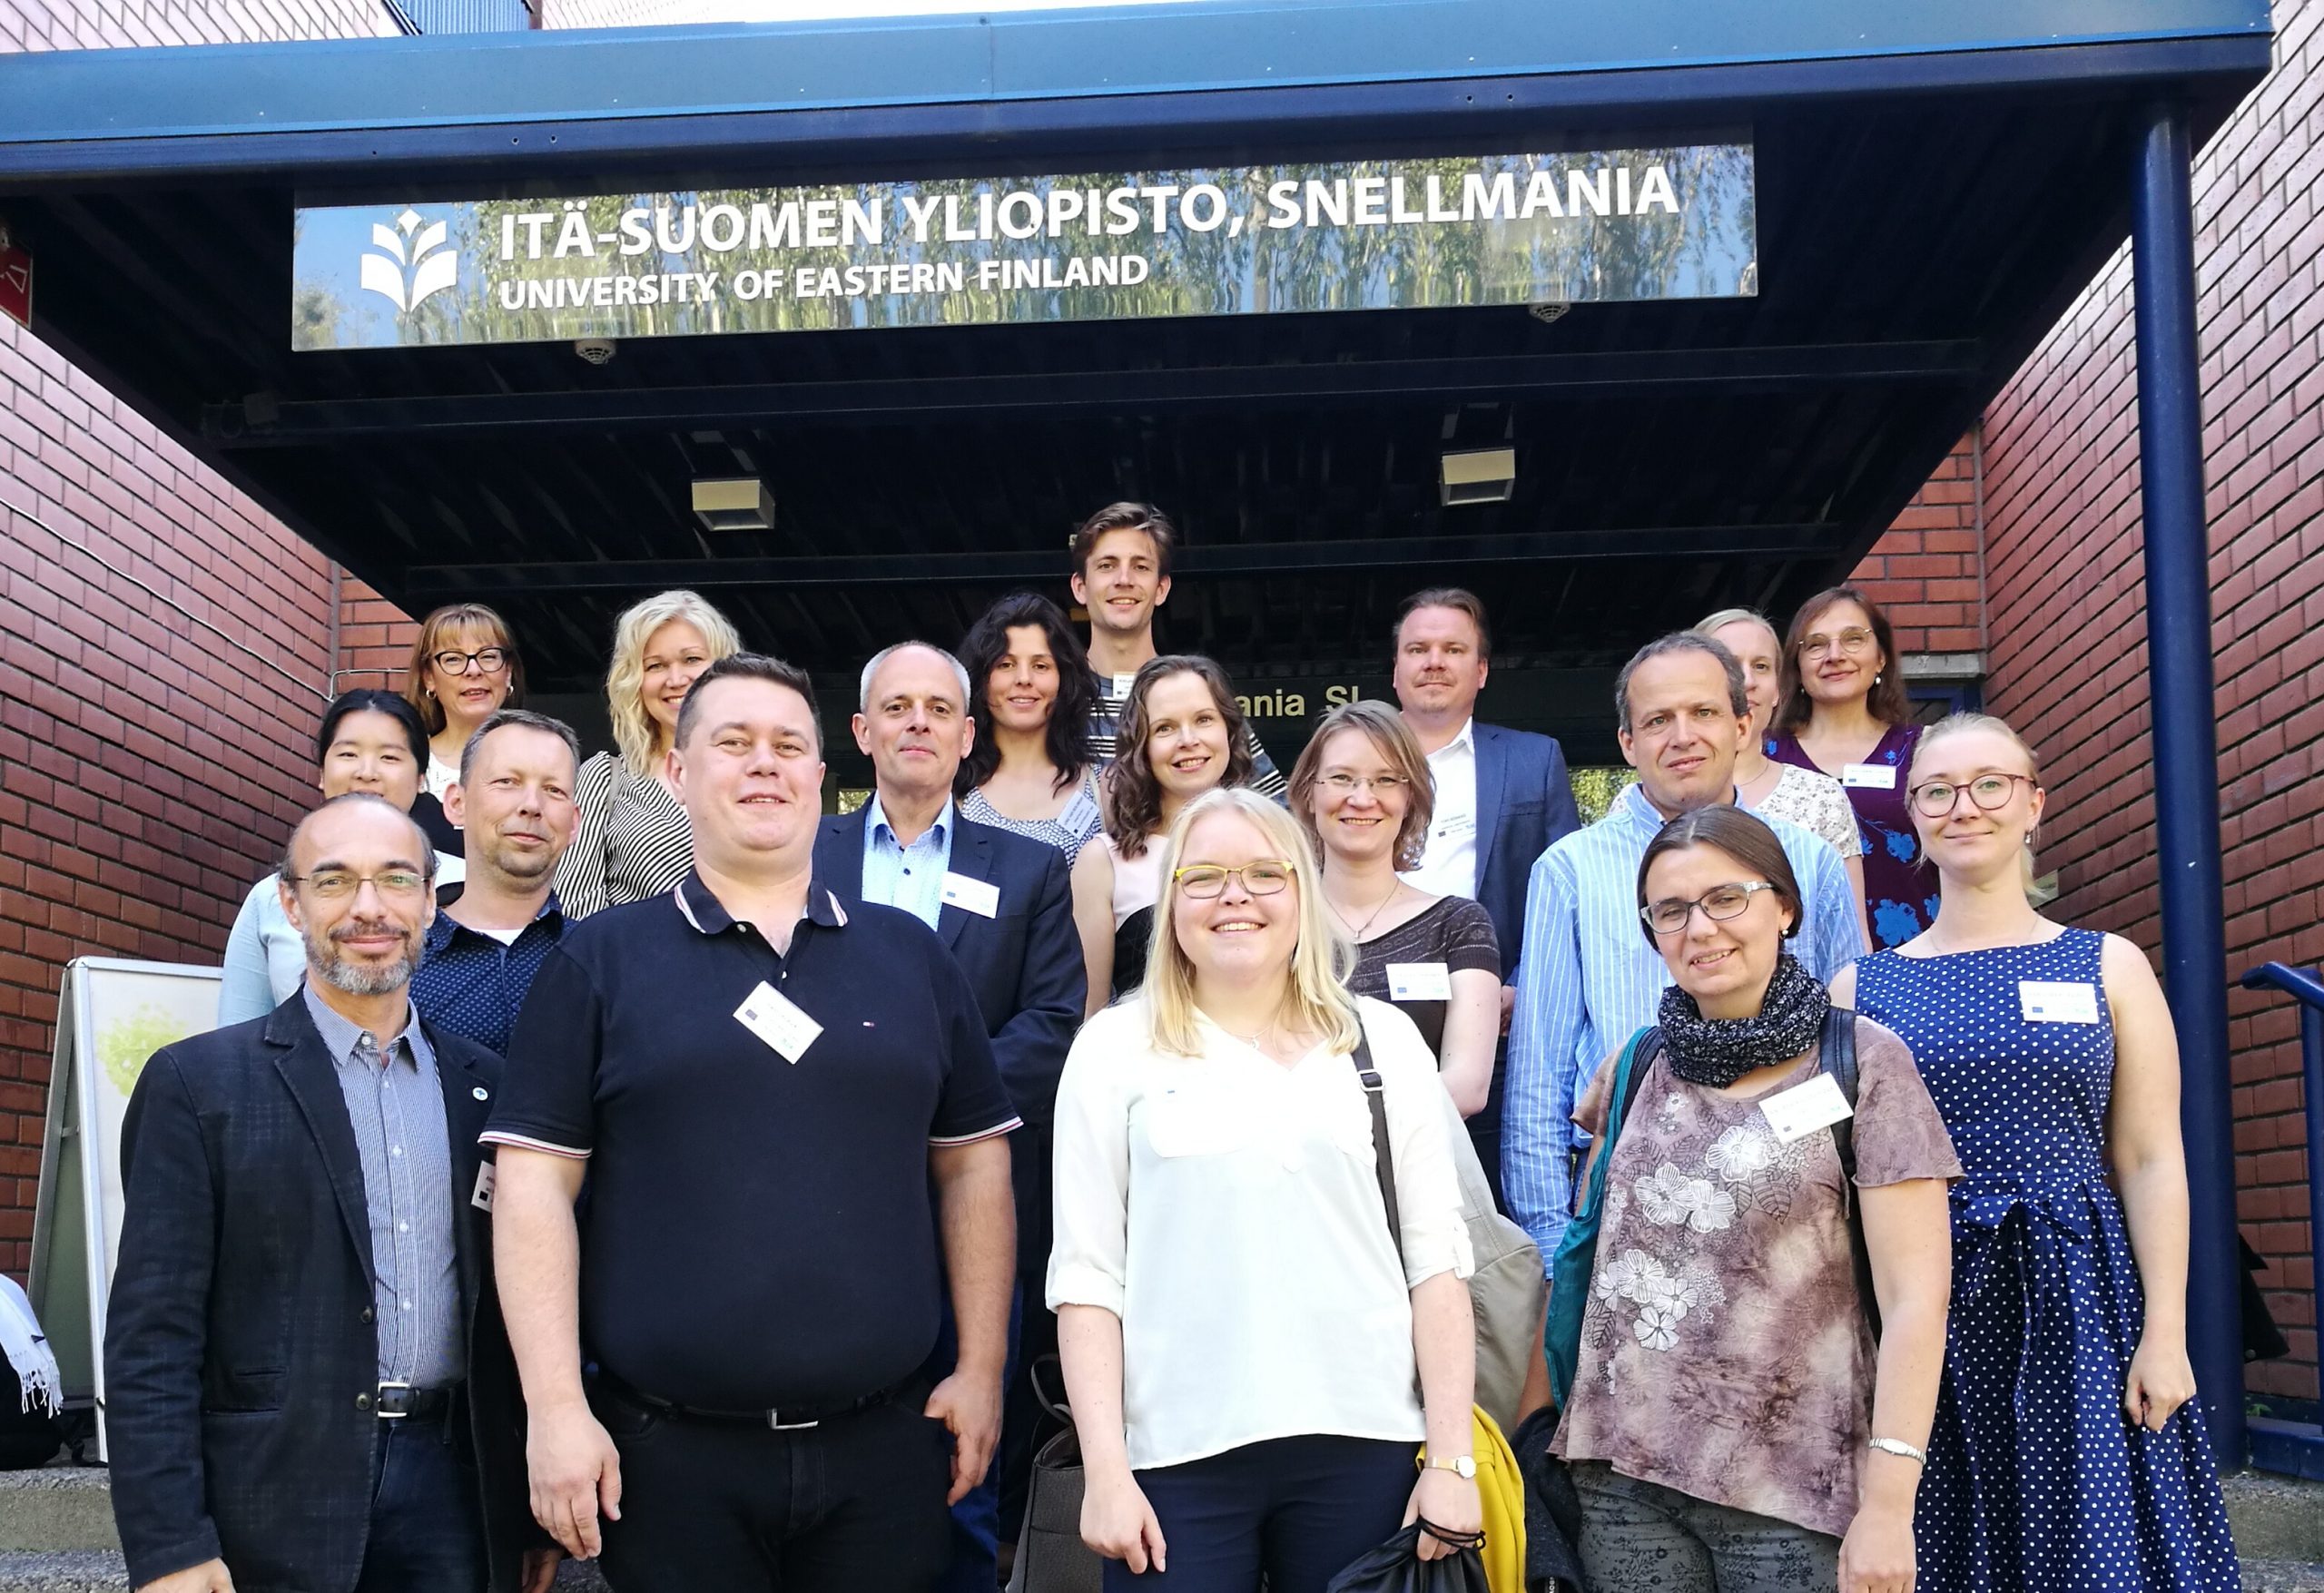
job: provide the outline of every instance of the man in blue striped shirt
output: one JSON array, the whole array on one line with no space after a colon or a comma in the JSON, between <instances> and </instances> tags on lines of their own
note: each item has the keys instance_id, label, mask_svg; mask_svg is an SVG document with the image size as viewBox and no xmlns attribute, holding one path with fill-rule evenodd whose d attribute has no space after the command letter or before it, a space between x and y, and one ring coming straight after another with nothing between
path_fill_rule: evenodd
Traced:
<instances>
[{"instance_id":1,"label":"man in blue striped shirt","mask_svg":"<svg viewBox=\"0 0 2324 1593\"><path fill-rule=\"evenodd\" d=\"M1532 865L1508 1057L1502 1170L1510 1211L1539 1244L1547 1267L1571 1213L1573 1151L1588 1138L1570 1122L1575 1100L1601 1062L1639 1029L1654 1024L1669 972L1638 927L1637 879L1648 844L1666 821L1689 811L1734 801L1733 767L1743 737L1753 733L1740 665L1720 644L1699 633L1678 633L1641 647L1617 677L1616 703L1623 757L1640 774L1600 821L1553 842ZM1829 843L1784 819L1758 814L1775 831L1801 884L1807 911L1792 952L1813 975L1826 980L1866 952L1860 917L1842 861Z\"/></svg>"}]
</instances>

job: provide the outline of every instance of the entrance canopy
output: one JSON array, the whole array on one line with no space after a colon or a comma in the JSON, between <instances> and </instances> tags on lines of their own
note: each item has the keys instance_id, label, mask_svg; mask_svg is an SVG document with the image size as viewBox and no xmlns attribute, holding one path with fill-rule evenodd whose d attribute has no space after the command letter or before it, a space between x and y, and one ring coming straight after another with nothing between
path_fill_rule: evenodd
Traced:
<instances>
[{"instance_id":1,"label":"entrance canopy","mask_svg":"<svg viewBox=\"0 0 2324 1593\"><path fill-rule=\"evenodd\" d=\"M2157 103L2181 104L2200 142L2269 66L2265 1L1791 0L1751 7L1502 0L1167 0L1148 5L969 16L0 56L0 221L35 261L34 328L366 580L411 610L473 595L511 615L537 686L590 690L619 606L668 585L701 588L758 639L819 672L844 671L906 634L950 641L990 598L1025 584L1062 595L1067 535L1090 508L1122 497L1162 503L1186 533L1163 644L1218 655L1249 690L1382 676L1395 600L1424 583L1474 585L1494 611L1496 672L1593 685L1495 713L1608 752L1602 674L1645 638L1734 602L1784 611L1859 558L2128 231L2137 150ZM623 337L602 366L576 357L573 339L294 349L313 288L293 270L296 211L519 200L554 215L567 197L793 189L1715 146L1748 152L1749 266L1714 296L1496 304ZM775 505L771 530L706 530L689 507L693 480L757 476ZM1505 502L1444 504L1443 455L1511 447L1516 467Z\"/></svg>"}]
</instances>

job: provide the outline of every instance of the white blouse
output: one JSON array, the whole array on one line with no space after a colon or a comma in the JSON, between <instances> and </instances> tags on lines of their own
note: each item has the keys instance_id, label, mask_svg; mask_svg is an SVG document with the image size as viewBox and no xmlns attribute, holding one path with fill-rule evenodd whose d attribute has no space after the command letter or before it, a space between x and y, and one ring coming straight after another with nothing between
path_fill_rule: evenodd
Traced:
<instances>
[{"instance_id":1,"label":"white blouse","mask_svg":"<svg viewBox=\"0 0 2324 1593\"><path fill-rule=\"evenodd\" d=\"M1133 1469L1174 1465L1281 1437L1324 1434L1418 1442L1425 1434L1412 1339L1411 1287L1444 1272L1466 1278L1472 1270L1434 1058L1408 1017L1380 1001L1358 998L1384 1088L1401 1218L1403 1268L1386 1230L1366 1101L1349 1056L1318 1047L1287 1067L1201 1018L1202 1056L1158 1053L1148 1039L1145 999L1134 997L1091 1018L1073 1045L1056 1098L1054 1186L1055 1243L1047 1277L1048 1304L1099 1306L1123 1322L1126 1442Z\"/></svg>"}]
</instances>

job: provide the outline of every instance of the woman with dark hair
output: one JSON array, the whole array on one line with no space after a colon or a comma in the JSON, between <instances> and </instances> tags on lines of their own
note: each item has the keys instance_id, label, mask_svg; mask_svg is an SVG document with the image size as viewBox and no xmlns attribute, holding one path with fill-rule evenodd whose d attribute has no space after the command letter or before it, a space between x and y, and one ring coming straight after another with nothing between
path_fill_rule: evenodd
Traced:
<instances>
[{"instance_id":1,"label":"woman with dark hair","mask_svg":"<svg viewBox=\"0 0 2324 1593\"><path fill-rule=\"evenodd\" d=\"M1946 1184L1962 1171L1911 1052L1893 1032L1840 1009L1785 948L1802 919L1797 878L1772 830L1747 811L1722 803L1673 819L1647 847L1638 878L1640 929L1671 973L1659 1020L1597 1069L1573 1116L1598 1139L1579 1215L1557 1257L1549 1341L1551 1388L1564 1412L1553 1448L1570 1461L1583 1515L1577 1548L1595 1593L1788 1593L1815 1587L1846 1593L1909 1593L1915 1579L1914 1509L1943 1360L1949 1268ZM1829 1067L1847 1042L1855 1058L1853 1110Z\"/></svg>"},{"instance_id":2,"label":"woman with dark hair","mask_svg":"<svg viewBox=\"0 0 2324 1593\"><path fill-rule=\"evenodd\" d=\"M1186 805L1211 790L1248 785L1255 767L1245 718L1224 669L1207 657L1163 654L1140 666L1122 708L1118 756L1103 786L1103 846L1089 851L1111 910L1115 936L1090 967L1091 1010L1102 1005L1104 990L1120 998L1143 982L1155 906L1161 894L1159 841Z\"/></svg>"},{"instance_id":3,"label":"woman with dark hair","mask_svg":"<svg viewBox=\"0 0 2324 1593\"><path fill-rule=\"evenodd\" d=\"M524 670L507 623L494 610L481 604L463 603L437 608L422 620L411 654L404 695L419 713L430 739L420 792L410 811L438 851L458 853L464 843L441 806L444 794L458 781L462 751L478 726L498 709L523 705Z\"/></svg>"},{"instance_id":4,"label":"woman with dark hair","mask_svg":"<svg viewBox=\"0 0 2324 1593\"><path fill-rule=\"evenodd\" d=\"M1766 751L1776 761L1827 773L1840 781L1856 817L1864 843L1863 871L1866 912L1875 950L1896 947L1921 933L1936 914L1935 883L1919 858L1903 783L1922 727L1913 720L1889 622L1857 588L1840 585L1809 597L1794 616L1785 644L1781 698Z\"/></svg>"},{"instance_id":5,"label":"woman with dark hair","mask_svg":"<svg viewBox=\"0 0 2324 1593\"><path fill-rule=\"evenodd\" d=\"M325 800L351 792L376 794L409 812L419 793L428 747L428 734L418 710L403 696L381 689L357 689L343 693L327 706L315 742L319 790ZM221 1027L264 1016L298 989L308 966L303 939L286 916L278 889L279 872L271 872L251 890L236 917L224 953L218 1019ZM463 858L438 850L433 884L440 887L464 879Z\"/></svg>"}]
</instances>

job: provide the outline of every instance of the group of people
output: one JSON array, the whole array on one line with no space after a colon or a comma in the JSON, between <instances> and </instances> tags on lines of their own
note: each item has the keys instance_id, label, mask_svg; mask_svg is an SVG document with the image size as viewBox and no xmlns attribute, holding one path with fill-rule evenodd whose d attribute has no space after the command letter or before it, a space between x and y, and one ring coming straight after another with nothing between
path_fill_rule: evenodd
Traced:
<instances>
[{"instance_id":1,"label":"group of people","mask_svg":"<svg viewBox=\"0 0 2324 1593\"><path fill-rule=\"evenodd\" d=\"M1037 1369L1057 1361L1084 1466L1083 1535L1110 1588L1314 1593L1402 1526L1428 1559L1477 1541L1483 1318L1472 1308L1477 1208L1501 1204L1540 1249L1542 1314L1515 1357L1581 1506L1576 1550L1593 1590L2232 1588L2237 1574L2183 1344L2186 1205L2169 1013L2136 948L2042 919L2024 892L2045 792L2027 743L1985 715L1914 722L1887 623L1861 592L1835 588L1777 628L1742 609L1642 645L1617 679L1616 729L1637 782L1585 828L1556 742L1476 721L1492 633L1473 594L1434 587L1403 603L1392 638L1395 699L1334 707L1283 778L1214 661L1156 646L1177 533L1150 505L1094 515L1073 541L1070 585L1088 634L1038 594L1002 598L953 649L904 640L863 664L850 732L875 773L862 808L829 816L813 683L685 591L648 598L620 617L606 685L616 748L586 759L570 727L524 709L517 638L480 605L428 616L404 694L350 691L324 713L315 808L233 926L217 1030L157 1052L138 1082L122 1136L126 1205L104 1348L115 1512L137 1588L537 1593L565 1556L598 1558L616 1590L993 1589L1044 1432Z\"/></svg>"}]
</instances>

